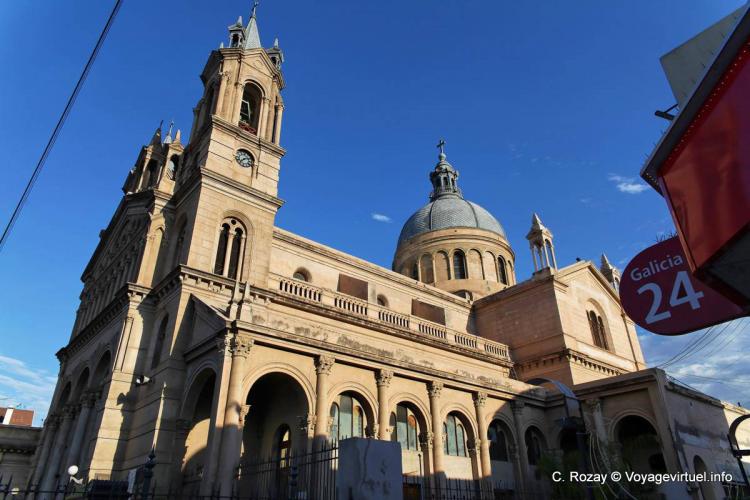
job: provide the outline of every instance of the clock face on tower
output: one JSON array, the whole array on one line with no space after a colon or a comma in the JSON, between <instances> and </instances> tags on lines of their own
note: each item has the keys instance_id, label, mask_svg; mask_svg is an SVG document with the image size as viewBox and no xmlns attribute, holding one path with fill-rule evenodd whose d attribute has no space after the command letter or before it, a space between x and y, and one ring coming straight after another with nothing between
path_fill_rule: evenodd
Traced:
<instances>
[{"instance_id":1,"label":"clock face on tower","mask_svg":"<svg viewBox=\"0 0 750 500\"><path fill-rule=\"evenodd\" d=\"M239 149L235 155L235 159L240 166L247 168L252 167L254 162L253 155L252 157L251 153L243 149Z\"/></svg>"}]
</instances>

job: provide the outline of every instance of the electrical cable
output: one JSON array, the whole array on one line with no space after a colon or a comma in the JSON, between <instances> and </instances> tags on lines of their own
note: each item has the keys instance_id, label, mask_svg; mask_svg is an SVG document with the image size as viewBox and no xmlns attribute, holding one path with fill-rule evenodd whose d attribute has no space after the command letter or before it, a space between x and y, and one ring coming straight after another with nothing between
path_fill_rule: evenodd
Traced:
<instances>
[{"instance_id":1,"label":"electrical cable","mask_svg":"<svg viewBox=\"0 0 750 500\"><path fill-rule=\"evenodd\" d=\"M30 178L0 238L0 250L1 252L37 180L48 157L86 79L120 9L123 0L116 0L115 4L105 25L72 93L69 98L64 109Z\"/></svg>"}]
</instances>

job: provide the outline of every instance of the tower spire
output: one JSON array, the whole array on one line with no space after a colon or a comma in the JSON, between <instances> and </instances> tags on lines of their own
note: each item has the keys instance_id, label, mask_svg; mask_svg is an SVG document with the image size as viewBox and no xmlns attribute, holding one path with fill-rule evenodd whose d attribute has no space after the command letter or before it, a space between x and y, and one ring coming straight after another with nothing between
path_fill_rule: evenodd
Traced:
<instances>
[{"instance_id":1,"label":"tower spire","mask_svg":"<svg viewBox=\"0 0 750 500\"><path fill-rule=\"evenodd\" d=\"M250 18L244 32L244 38L243 49L250 49L261 48L261 45L258 27L256 17L256 10L260 2L254 1Z\"/></svg>"},{"instance_id":2,"label":"tower spire","mask_svg":"<svg viewBox=\"0 0 750 500\"><path fill-rule=\"evenodd\" d=\"M458 173L446 159L445 148L445 140L441 138L436 146L439 150L438 161L434 169L430 174L430 180L433 186L433 189L430 195L430 200L433 201L440 197L452 195L462 197L462 194L457 185Z\"/></svg>"}]
</instances>

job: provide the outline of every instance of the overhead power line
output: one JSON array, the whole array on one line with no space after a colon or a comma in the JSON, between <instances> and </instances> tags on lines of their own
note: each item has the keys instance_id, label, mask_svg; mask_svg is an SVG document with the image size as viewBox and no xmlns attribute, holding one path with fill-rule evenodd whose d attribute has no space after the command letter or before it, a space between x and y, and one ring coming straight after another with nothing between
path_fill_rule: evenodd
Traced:
<instances>
[{"instance_id":1,"label":"overhead power line","mask_svg":"<svg viewBox=\"0 0 750 500\"><path fill-rule=\"evenodd\" d=\"M123 0L117 0L91 54L61 115L34 170L0 238L0 250L1 252L36 182L64 124L89 73L120 9Z\"/></svg>"}]
</instances>

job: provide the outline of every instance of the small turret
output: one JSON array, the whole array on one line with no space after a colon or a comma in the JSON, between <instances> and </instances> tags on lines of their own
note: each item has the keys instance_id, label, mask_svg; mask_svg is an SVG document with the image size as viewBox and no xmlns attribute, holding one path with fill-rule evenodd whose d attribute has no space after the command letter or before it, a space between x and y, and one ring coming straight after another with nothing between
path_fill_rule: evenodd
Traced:
<instances>
[{"instance_id":1,"label":"small turret","mask_svg":"<svg viewBox=\"0 0 750 500\"><path fill-rule=\"evenodd\" d=\"M616 291L619 291L620 280L621 276L620 271L616 267L611 264L604 252L601 256L601 261L600 270L603 275Z\"/></svg>"},{"instance_id":2,"label":"small turret","mask_svg":"<svg viewBox=\"0 0 750 500\"><path fill-rule=\"evenodd\" d=\"M542 222L538 215L535 212L532 217L532 223L531 228L526 237L530 244L534 266L535 273L546 268L553 270L557 269L556 259L552 242L553 236L551 232Z\"/></svg>"}]
</instances>

